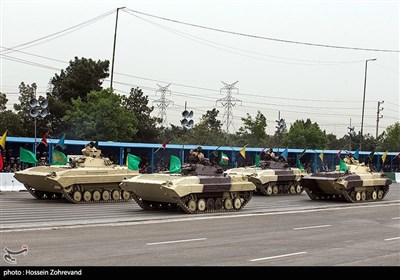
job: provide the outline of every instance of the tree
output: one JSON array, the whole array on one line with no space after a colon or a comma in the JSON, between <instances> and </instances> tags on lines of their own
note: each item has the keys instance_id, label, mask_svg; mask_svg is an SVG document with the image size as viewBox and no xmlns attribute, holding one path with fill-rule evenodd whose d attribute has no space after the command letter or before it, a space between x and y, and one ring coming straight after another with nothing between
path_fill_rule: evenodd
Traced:
<instances>
[{"instance_id":1,"label":"tree","mask_svg":"<svg viewBox=\"0 0 400 280\"><path fill-rule=\"evenodd\" d=\"M326 135L327 142L326 147L319 147L319 149L323 149L325 148L331 150L338 150L342 149L343 145L341 139L337 139L337 136L331 133Z\"/></svg>"},{"instance_id":2,"label":"tree","mask_svg":"<svg viewBox=\"0 0 400 280\"><path fill-rule=\"evenodd\" d=\"M291 148L300 148L305 149L303 148L320 149L326 146L327 141L326 136L317 123L312 123L310 119L305 120L307 121L301 120L297 120L292 124L288 133L284 135L283 140L283 146Z\"/></svg>"},{"instance_id":3,"label":"tree","mask_svg":"<svg viewBox=\"0 0 400 280\"><path fill-rule=\"evenodd\" d=\"M221 141L224 137L222 130L222 125L221 121L217 119L219 112L215 107L211 110L207 110L206 114L202 115L200 122L194 126L194 132L192 135L192 143L202 145L220 145Z\"/></svg>"},{"instance_id":4,"label":"tree","mask_svg":"<svg viewBox=\"0 0 400 280\"><path fill-rule=\"evenodd\" d=\"M6 105L8 101L6 94L0 92L0 112L2 112L6 110L7 110L7 106Z\"/></svg>"},{"instance_id":5,"label":"tree","mask_svg":"<svg viewBox=\"0 0 400 280\"><path fill-rule=\"evenodd\" d=\"M79 96L77 100L72 100L72 109L67 111L66 115L63 119L63 121L70 123L71 130L66 132L70 138L93 140L113 141L132 142L137 132L137 119L127 108L122 105L123 101L121 96L114 94L111 90L94 91L90 92L87 97L87 101L83 101Z\"/></svg>"},{"instance_id":6,"label":"tree","mask_svg":"<svg viewBox=\"0 0 400 280\"><path fill-rule=\"evenodd\" d=\"M400 123L396 121L396 123L388 127L385 132L383 136L383 140L381 146L381 150L384 151L388 150L389 151L396 151L396 152L400 151Z\"/></svg>"},{"instance_id":7,"label":"tree","mask_svg":"<svg viewBox=\"0 0 400 280\"><path fill-rule=\"evenodd\" d=\"M32 83L31 85L27 85L23 82L20 83L19 88L20 95L18 99L20 103L13 106L20 120L22 126L22 130L20 132L19 136L24 136L33 137L35 133L35 119L36 121L36 132L40 134L45 131L49 130L49 120L48 115L45 119L39 116L35 118L30 115L31 108L29 104L31 99L36 98L36 91L37 87L36 83Z\"/></svg>"},{"instance_id":8,"label":"tree","mask_svg":"<svg viewBox=\"0 0 400 280\"><path fill-rule=\"evenodd\" d=\"M64 130L68 128L68 123L63 122L62 119L66 114L67 110L71 110L72 104L72 100L80 97L83 102L87 102L87 95L91 90L98 91L102 90L102 81L109 76L109 60L101 61L99 60L96 62L91 59L81 58L75 57L75 60L69 62L69 66L65 70L61 70L60 75L56 74L50 81L51 85L51 89L48 94L50 117L52 129L56 134L60 135L64 133Z\"/></svg>"},{"instance_id":9,"label":"tree","mask_svg":"<svg viewBox=\"0 0 400 280\"><path fill-rule=\"evenodd\" d=\"M148 104L148 96L144 96L142 89L136 88L132 88L129 97L124 98L124 106L133 113L137 120L140 120L137 125L137 133L135 136L135 141L143 143L154 143L158 141L163 141L160 138L160 129L156 128L157 124L161 123L161 119L156 117L151 117L150 115L154 108L153 106L149 107Z\"/></svg>"},{"instance_id":10,"label":"tree","mask_svg":"<svg viewBox=\"0 0 400 280\"><path fill-rule=\"evenodd\" d=\"M264 147L266 143L267 138L266 129L267 125L265 116L259 111L258 111L254 121L248 112L247 116L240 119L243 121L243 126L239 128L238 135L241 136L241 145L249 144L250 146L257 147Z\"/></svg>"},{"instance_id":11,"label":"tree","mask_svg":"<svg viewBox=\"0 0 400 280\"><path fill-rule=\"evenodd\" d=\"M25 134L25 130L23 126L20 118L17 114L10 110L8 110L0 112L0 133L4 133L7 129L9 131L9 135L12 136L20 136Z\"/></svg>"}]
</instances>

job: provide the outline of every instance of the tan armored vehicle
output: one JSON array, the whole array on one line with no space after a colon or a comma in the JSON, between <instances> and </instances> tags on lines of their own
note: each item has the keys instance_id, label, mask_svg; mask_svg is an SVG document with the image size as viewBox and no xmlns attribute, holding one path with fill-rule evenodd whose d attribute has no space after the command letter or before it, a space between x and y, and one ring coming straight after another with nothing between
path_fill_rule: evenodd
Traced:
<instances>
[{"instance_id":1,"label":"tan armored vehicle","mask_svg":"<svg viewBox=\"0 0 400 280\"><path fill-rule=\"evenodd\" d=\"M24 185L31 195L39 199L45 198L49 199L65 197L69 202L76 203L91 203L112 202L127 201L131 200L130 194L121 190L119 185L122 180L130 178L139 174L138 171L131 170L124 166L116 166L107 158L100 156L101 150L94 150L89 152L82 150L84 155L71 159L68 165L56 165L32 167L15 173L14 177Z\"/></svg>"},{"instance_id":2,"label":"tan armored vehicle","mask_svg":"<svg viewBox=\"0 0 400 280\"><path fill-rule=\"evenodd\" d=\"M225 171L229 176L234 177L241 176L245 177L256 185L256 191L260 192L265 195L268 196L284 194L300 194L303 190L300 181L303 176L307 175L306 172L297 168L290 168L285 161L264 160L260 162L260 167L250 166L230 169Z\"/></svg>"},{"instance_id":3,"label":"tan armored vehicle","mask_svg":"<svg viewBox=\"0 0 400 280\"><path fill-rule=\"evenodd\" d=\"M356 163L358 164L346 164L348 169L346 172L339 171L339 166L336 167L337 170L332 172L323 172L311 174L302 178L302 185L305 189L307 193L312 200L344 200L350 202L360 202L381 200L385 197L389 190L389 186L392 182L381 173L377 172L371 172L370 168L362 164Z\"/></svg>"},{"instance_id":4,"label":"tan armored vehicle","mask_svg":"<svg viewBox=\"0 0 400 280\"><path fill-rule=\"evenodd\" d=\"M134 199L140 207L146 210L178 207L187 213L201 213L235 211L242 209L250 200L255 189L255 185L248 181L238 177L231 177L223 173L223 169L217 166L198 164L191 164L182 165L182 172L178 174L167 173L145 174L122 181L121 188L125 191L129 191Z\"/></svg>"}]
</instances>

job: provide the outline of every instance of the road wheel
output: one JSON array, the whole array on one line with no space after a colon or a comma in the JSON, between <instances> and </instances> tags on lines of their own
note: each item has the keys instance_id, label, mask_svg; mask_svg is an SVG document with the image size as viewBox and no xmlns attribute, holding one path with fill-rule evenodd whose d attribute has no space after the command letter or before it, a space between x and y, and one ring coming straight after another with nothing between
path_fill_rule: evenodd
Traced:
<instances>
[{"instance_id":1,"label":"road wheel","mask_svg":"<svg viewBox=\"0 0 400 280\"><path fill-rule=\"evenodd\" d=\"M373 190L371 194L372 201L373 200L377 200L377 191L375 190Z\"/></svg>"},{"instance_id":2,"label":"road wheel","mask_svg":"<svg viewBox=\"0 0 400 280\"><path fill-rule=\"evenodd\" d=\"M124 200L128 200L131 199L131 196L129 192L127 191L123 191L122 193L122 197Z\"/></svg>"},{"instance_id":3,"label":"road wheel","mask_svg":"<svg viewBox=\"0 0 400 280\"><path fill-rule=\"evenodd\" d=\"M266 191L267 195L270 195L268 196L272 195L273 191L272 186L268 185L266 188Z\"/></svg>"},{"instance_id":4,"label":"road wheel","mask_svg":"<svg viewBox=\"0 0 400 280\"><path fill-rule=\"evenodd\" d=\"M115 200L119 200L120 198L120 191L118 190L113 190L112 193L112 199Z\"/></svg>"},{"instance_id":5,"label":"road wheel","mask_svg":"<svg viewBox=\"0 0 400 280\"><path fill-rule=\"evenodd\" d=\"M214 207L216 208L214 209L220 210L218 209L222 209L222 203L223 205L222 200L221 198L217 198L215 201Z\"/></svg>"},{"instance_id":6,"label":"road wheel","mask_svg":"<svg viewBox=\"0 0 400 280\"><path fill-rule=\"evenodd\" d=\"M226 198L224 201L224 207L227 211L228 210L232 209L232 200L230 198Z\"/></svg>"},{"instance_id":7,"label":"road wheel","mask_svg":"<svg viewBox=\"0 0 400 280\"><path fill-rule=\"evenodd\" d=\"M206 208L206 202L203 198L201 199L197 202L197 207L199 211L203 212Z\"/></svg>"},{"instance_id":8,"label":"road wheel","mask_svg":"<svg viewBox=\"0 0 400 280\"><path fill-rule=\"evenodd\" d=\"M80 191L75 191L73 194L73 200L77 202L81 201L82 197L82 195Z\"/></svg>"},{"instance_id":9,"label":"road wheel","mask_svg":"<svg viewBox=\"0 0 400 280\"><path fill-rule=\"evenodd\" d=\"M365 201L366 199L366 191L362 191L361 194L361 200Z\"/></svg>"},{"instance_id":10,"label":"road wheel","mask_svg":"<svg viewBox=\"0 0 400 280\"><path fill-rule=\"evenodd\" d=\"M384 192L381 190L379 190L377 196L379 201L380 200L383 198Z\"/></svg>"},{"instance_id":11,"label":"road wheel","mask_svg":"<svg viewBox=\"0 0 400 280\"><path fill-rule=\"evenodd\" d=\"M90 201L92 197L91 193L89 192L91 191L84 191L83 194L83 200L86 202Z\"/></svg>"},{"instance_id":12,"label":"road wheel","mask_svg":"<svg viewBox=\"0 0 400 280\"><path fill-rule=\"evenodd\" d=\"M190 199L187 206L188 206L189 209L192 213L196 211L197 204L195 200L194 199Z\"/></svg>"},{"instance_id":13,"label":"road wheel","mask_svg":"<svg viewBox=\"0 0 400 280\"><path fill-rule=\"evenodd\" d=\"M96 191L93 192L93 200L95 201L99 201L101 198L101 193L100 192L96 190Z\"/></svg>"},{"instance_id":14,"label":"road wheel","mask_svg":"<svg viewBox=\"0 0 400 280\"><path fill-rule=\"evenodd\" d=\"M296 193L296 189L294 185L290 185L290 192L291 194L295 194Z\"/></svg>"},{"instance_id":15,"label":"road wheel","mask_svg":"<svg viewBox=\"0 0 400 280\"><path fill-rule=\"evenodd\" d=\"M359 191L357 191L355 196L355 200L358 201L362 200L361 199L361 192Z\"/></svg>"},{"instance_id":16,"label":"road wheel","mask_svg":"<svg viewBox=\"0 0 400 280\"><path fill-rule=\"evenodd\" d=\"M279 191L278 186L274 185L276 186L273 186L272 190L274 195L277 195Z\"/></svg>"},{"instance_id":17,"label":"road wheel","mask_svg":"<svg viewBox=\"0 0 400 280\"><path fill-rule=\"evenodd\" d=\"M214 203L215 205L214 200L213 198L208 198L206 204L206 209L209 210L213 210L214 208Z\"/></svg>"},{"instance_id":18,"label":"road wheel","mask_svg":"<svg viewBox=\"0 0 400 280\"><path fill-rule=\"evenodd\" d=\"M240 209L242 205L242 202L240 198L236 197L233 202L233 207L236 209Z\"/></svg>"},{"instance_id":19,"label":"road wheel","mask_svg":"<svg viewBox=\"0 0 400 280\"><path fill-rule=\"evenodd\" d=\"M296 188L296 193L300 194L302 192L302 188L301 185L297 185Z\"/></svg>"},{"instance_id":20,"label":"road wheel","mask_svg":"<svg viewBox=\"0 0 400 280\"><path fill-rule=\"evenodd\" d=\"M110 192L106 190L105 189L102 193L102 198L104 201L108 201L110 198Z\"/></svg>"}]
</instances>

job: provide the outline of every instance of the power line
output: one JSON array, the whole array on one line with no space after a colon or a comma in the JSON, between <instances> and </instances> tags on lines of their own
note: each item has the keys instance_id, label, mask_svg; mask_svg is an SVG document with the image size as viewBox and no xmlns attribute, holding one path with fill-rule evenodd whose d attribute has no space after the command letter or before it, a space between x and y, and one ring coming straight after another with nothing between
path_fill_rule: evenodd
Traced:
<instances>
[{"instance_id":1,"label":"power line","mask_svg":"<svg viewBox=\"0 0 400 280\"><path fill-rule=\"evenodd\" d=\"M308 65L313 66L317 65L319 66L326 65L330 66L334 65L354 63L362 62L365 60L349 61L340 61L342 62L334 61L322 61L306 60L290 58L268 55L261 53L246 50L218 43L208 40L170 28L154 22L150 21L131 13L127 12L131 15L137 18L161 28L173 33L177 35L196 42L214 48L227 52L255 59L262 60L275 63L289 64L296 65ZM228 50L224 49L227 48L256 55L270 57L285 60L294 61L296 62L279 61L268 59L247 55L233 51ZM223 48L214 46L215 45L225 47Z\"/></svg>"},{"instance_id":2,"label":"power line","mask_svg":"<svg viewBox=\"0 0 400 280\"><path fill-rule=\"evenodd\" d=\"M23 49L35 46L40 44L57 38L65 35L82 28L95 22L115 12L117 10L112 10L96 17L76 25L51 34L31 41L22 44L9 48L8 47L6 52L1 52L1 54L7 54L12 52L16 50L17 49Z\"/></svg>"},{"instance_id":3,"label":"power line","mask_svg":"<svg viewBox=\"0 0 400 280\"><path fill-rule=\"evenodd\" d=\"M253 38L257 39L261 39L279 42L283 43L287 43L305 45L318 47L335 48L339 49L358 50L366 51L385 52L400 52L399 50L377 49L368 48L354 47L340 46L324 44L321 44L305 42L289 40L260 36L231 31L195 24L190 23L176 20L167 18L146 13L135 10L129 9L127 10L139 14L155 18L180 24L213 31L225 33L235 35Z\"/></svg>"}]
</instances>

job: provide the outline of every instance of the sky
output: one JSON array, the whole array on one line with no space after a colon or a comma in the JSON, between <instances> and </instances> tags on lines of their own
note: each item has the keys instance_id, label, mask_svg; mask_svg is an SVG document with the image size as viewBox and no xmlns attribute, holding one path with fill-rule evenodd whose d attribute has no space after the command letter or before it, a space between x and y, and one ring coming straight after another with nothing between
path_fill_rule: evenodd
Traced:
<instances>
[{"instance_id":1,"label":"sky","mask_svg":"<svg viewBox=\"0 0 400 280\"><path fill-rule=\"evenodd\" d=\"M131 88L141 87L154 107L153 116L160 114L158 102L162 97L160 89L167 86L165 98L170 101L166 111L166 124L180 125L183 110L193 111L195 125L208 110L217 109L225 131L235 132L243 125L241 118L248 114L254 119L259 111L267 118L267 134L274 135L277 117L285 119L288 129L295 120L310 120L319 124L322 130L337 135L339 139L348 132L350 123L358 133L361 129L363 103L365 105L363 131L376 137L378 102L385 101L380 105L378 134L400 119L399 68L399 24L400 8L399 1L231 1L214 0L210 1L147 1L76 1L0 0L0 91L7 94L9 110L18 100L18 87L22 81L26 84L37 83L37 94L45 96L49 80L68 66L73 57L112 61L117 7L125 9L119 9L115 52L113 86L116 93L128 95ZM234 87L231 95L236 101L232 103L230 119L224 100L227 96L226 84ZM103 82L103 87L110 87L111 76ZM367 78L365 83L365 69L367 65ZM365 103L363 101L365 84Z\"/></svg>"}]
</instances>

